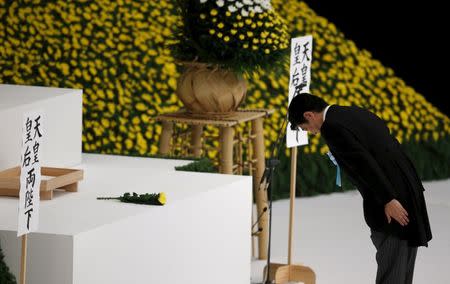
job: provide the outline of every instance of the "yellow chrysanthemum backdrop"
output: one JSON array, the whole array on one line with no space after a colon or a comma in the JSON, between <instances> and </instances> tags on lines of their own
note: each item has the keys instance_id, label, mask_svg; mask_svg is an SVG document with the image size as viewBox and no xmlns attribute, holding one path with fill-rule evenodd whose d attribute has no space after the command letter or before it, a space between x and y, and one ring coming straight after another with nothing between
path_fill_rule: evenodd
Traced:
<instances>
[{"instance_id":1,"label":"yellow chrysanthemum backdrop","mask_svg":"<svg viewBox=\"0 0 450 284\"><path fill-rule=\"evenodd\" d=\"M173 35L174 28L180 21L174 1L144 1L128 0L106 1L0 1L0 83L79 88L84 89L83 112L83 151L101 153L146 156L156 154L161 126L150 119L158 114L177 110L182 106L175 95L176 82L180 73L166 44ZM286 22L292 36L312 34L314 39L311 91L332 104L357 105L370 109L387 121L389 127L415 161L423 179L449 178L450 143L450 122L448 117L440 112L394 74L393 70L386 68L367 51L360 50L331 23L316 14L305 3L292 0L284 1L271 1L274 8ZM267 148L275 139L282 120L286 113L288 77L287 65L284 76L261 72L250 79L246 107L271 108L279 110L266 121L266 144ZM325 155L327 148L320 136L310 138L310 146L302 147L299 156L299 185L304 195L316 192L328 192L333 190L334 168ZM280 196L288 192L288 151L285 150L274 186Z\"/></svg>"}]
</instances>

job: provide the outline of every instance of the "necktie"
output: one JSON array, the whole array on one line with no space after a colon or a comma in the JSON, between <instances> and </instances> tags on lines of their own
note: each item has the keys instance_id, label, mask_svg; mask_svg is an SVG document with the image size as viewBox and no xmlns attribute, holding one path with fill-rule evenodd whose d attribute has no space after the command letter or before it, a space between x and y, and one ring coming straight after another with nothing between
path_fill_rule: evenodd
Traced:
<instances>
[{"instance_id":1,"label":"necktie","mask_svg":"<svg viewBox=\"0 0 450 284\"><path fill-rule=\"evenodd\" d=\"M337 168L336 181L336 185L340 187L341 187L341 179L340 168L335 158L332 154L333 153L329 152L327 154L329 158Z\"/></svg>"}]
</instances>

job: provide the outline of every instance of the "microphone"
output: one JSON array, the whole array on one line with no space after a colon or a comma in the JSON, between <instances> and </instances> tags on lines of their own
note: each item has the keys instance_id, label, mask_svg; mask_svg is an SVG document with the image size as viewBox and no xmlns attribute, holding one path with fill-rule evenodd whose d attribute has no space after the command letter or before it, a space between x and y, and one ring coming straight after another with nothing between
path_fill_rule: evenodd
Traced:
<instances>
[{"instance_id":1,"label":"microphone","mask_svg":"<svg viewBox=\"0 0 450 284\"><path fill-rule=\"evenodd\" d=\"M252 236L257 236L261 233L263 229L261 228L257 228L259 229L255 232L252 232Z\"/></svg>"},{"instance_id":2,"label":"microphone","mask_svg":"<svg viewBox=\"0 0 450 284\"><path fill-rule=\"evenodd\" d=\"M253 230L253 229L258 223L263 214L268 210L267 206L265 207L264 207L262 212L261 212L257 218L257 219L254 224L253 224L251 229ZM261 230L262 232L262 228L258 228Z\"/></svg>"}]
</instances>

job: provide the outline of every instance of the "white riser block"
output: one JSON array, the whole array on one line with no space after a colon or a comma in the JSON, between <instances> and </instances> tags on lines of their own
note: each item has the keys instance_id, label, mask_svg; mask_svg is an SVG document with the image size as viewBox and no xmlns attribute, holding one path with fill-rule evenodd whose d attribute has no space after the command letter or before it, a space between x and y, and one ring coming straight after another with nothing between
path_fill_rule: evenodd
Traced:
<instances>
[{"instance_id":1,"label":"white riser block","mask_svg":"<svg viewBox=\"0 0 450 284\"><path fill-rule=\"evenodd\" d=\"M45 134L42 149L41 165L45 166L56 167L68 167L78 165L81 161L82 110L82 90L12 85L0 85L0 121L5 122L0 124L0 131L1 135L0 144L0 170L16 166L20 163L23 115L29 111L42 110L45 116L44 127Z\"/></svg>"},{"instance_id":2,"label":"white riser block","mask_svg":"<svg viewBox=\"0 0 450 284\"><path fill-rule=\"evenodd\" d=\"M237 283L248 284L250 280L251 248L250 228L251 224L251 182L249 178L185 199L131 217L127 217L110 224L105 224L89 231L71 235L33 233L29 235L27 274L28 283L39 284L90 284L107 283L112 284L135 283L155 283L164 284L179 283L218 284ZM5 254L5 259L13 274L18 277L20 269L20 239L15 231L0 231L0 242ZM136 205L122 204L122 206L146 206Z\"/></svg>"},{"instance_id":3,"label":"white riser block","mask_svg":"<svg viewBox=\"0 0 450 284\"><path fill-rule=\"evenodd\" d=\"M174 160L122 157L106 155L83 155L83 163L78 167L85 170L85 179L79 183L79 191L75 193L56 192L53 200L42 201L40 207L39 231L29 235L29 246L27 283L40 284L145 283L171 284L176 283L217 284L250 282L251 252L251 236L252 177L242 176L173 171ZM0 197L0 240L5 256L5 261L15 275L19 274L20 239L16 237L18 198ZM168 199L166 206L151 206L121 203L117 201L95 200L99 196L116 196L132 191L141 192L165 192Z\"/></svg>"}]
</instances>

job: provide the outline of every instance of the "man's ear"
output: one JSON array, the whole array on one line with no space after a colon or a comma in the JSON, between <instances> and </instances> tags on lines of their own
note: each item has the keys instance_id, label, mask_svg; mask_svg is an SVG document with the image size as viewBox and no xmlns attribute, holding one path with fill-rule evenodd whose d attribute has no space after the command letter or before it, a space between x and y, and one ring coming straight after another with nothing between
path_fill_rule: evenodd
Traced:
<instances>
[{"instance_id":1,"label":"man's ear","mask_svg":"<svg viewBox=\"0 0 450 284\"><path fill-rule=\"evenodd\" d=\"M304 112L303 116L308 122L312 119L314 115L313 112L309 111L305 111L307 112Z\"/></svg>"}]
</instances>

